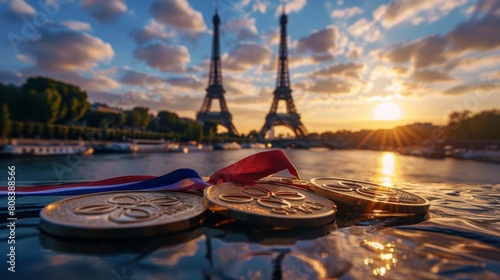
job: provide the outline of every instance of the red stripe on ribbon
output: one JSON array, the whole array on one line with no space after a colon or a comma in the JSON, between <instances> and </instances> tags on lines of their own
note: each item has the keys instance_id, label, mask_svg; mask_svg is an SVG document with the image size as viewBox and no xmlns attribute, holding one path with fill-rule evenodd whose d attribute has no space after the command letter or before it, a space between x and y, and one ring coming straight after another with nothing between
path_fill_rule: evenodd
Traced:
<instances>
[{"instance_id":1,"label":"red stripe on ribbon","mask_svg":"<svg viewBox=\"0 0 500 280\"><path fill-rule=\"evenodd\" d=\"M227 182L239 182L246 183L253 182L286 169L293 175L299 179L299 175L297 169L282 150L273 150L259 153L249 156L216 172L209 178L208 183L215 184Z\"/></svg>"}]
</instances>

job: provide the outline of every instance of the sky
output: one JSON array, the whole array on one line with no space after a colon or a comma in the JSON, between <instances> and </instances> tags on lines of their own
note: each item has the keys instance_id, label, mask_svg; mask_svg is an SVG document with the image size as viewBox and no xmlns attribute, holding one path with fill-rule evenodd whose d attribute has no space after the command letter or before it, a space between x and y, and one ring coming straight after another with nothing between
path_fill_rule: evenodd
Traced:
<instances>
[{"instance_id":1,"label":"sky","mask_svg":"<svg viewBox=\"0 0 500 280\"><path fill-rule=\"evenodd\" d=\"M476 112L489 109L500 109L500 0L364 0L287 0L286 7L288 18L288 47L291 85L294 101L303 123L309 132L386 128L418 122L445 124L450 112L467 109ZM114 0L0 0L0 82L21 85L29 76L45 76L78 85L88 92L90 102L105 102L112 106L126 108L145 105L153 112L164 110L175 112L182 117L195 118L206 92L213 26L214 0L152 0L136 1ZM271 105L275 86L279 32L280 0L219 0L219 14L221 18L221 55L223 82L226 100L237 130L242 133L261 129Z\"/></svg>"}]
</instances>

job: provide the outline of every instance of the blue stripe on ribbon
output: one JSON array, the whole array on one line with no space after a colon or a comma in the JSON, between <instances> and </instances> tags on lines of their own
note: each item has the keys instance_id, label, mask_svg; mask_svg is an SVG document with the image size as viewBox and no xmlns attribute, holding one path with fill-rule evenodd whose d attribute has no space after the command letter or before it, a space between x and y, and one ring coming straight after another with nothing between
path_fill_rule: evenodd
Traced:
<instances>
[{"instance_id":1,"label":"blue stripe on ribbon","mask_svg":"<svg viewBox=\"0 0 500 280\"><path fill-rule=\"evenodd\" d=\"M47 190L46 193L40 192L35 195L77 195L101 192L114 191L124 191L131 190L138 191L158 188L162 188L162 190L167 190L174 189L179 190L180 182L187 179L193 180L193 183L199 183L197 184L208 186L208 185L195 170L186 168L178 169L164 175L151 179L134 183L124 185L108 187L104 186L97 188L93 187L89 188L76 189L72 190L70 189L58 191L55 189ZM18 193L18 195L30 195L30 193ZM64 188L64 184L59 187Z\"/></svg>"}]
</instances>

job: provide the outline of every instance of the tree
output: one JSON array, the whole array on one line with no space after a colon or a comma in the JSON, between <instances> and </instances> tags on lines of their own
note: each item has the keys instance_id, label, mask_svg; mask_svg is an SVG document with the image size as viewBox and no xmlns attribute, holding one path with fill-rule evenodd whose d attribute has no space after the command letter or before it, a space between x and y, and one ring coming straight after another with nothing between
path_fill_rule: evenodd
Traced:
<instances>
[{"instance_id":1,"label":"tree","mask_svg":"<svg viewBox=\"0 0 500 280\"><path fill-rule=\"evenodd\" d=\"M218 123L216 121L208 120L203 123L203 135L208 136L212 136L216 135Z\"/></svg>"},{"instance_id":2,"label":"tree","mask_svg":"<svg viewBox=\"0 0 500 280\"><path fill-rule=\"evenodd\" d=\"M32 96L35 103L34 110L37 116L36 120L45 123L52 123L56 121L58 116L58 109L61 103L61 96L55 90L51 89L46 89L40 93L34 91L30 91L30 95Z\"/></svg>"},{"instance_id":3,"label":"tree","mask_svg":"<svg viewBox=\"0 0 500 280\"><path fill-rule=\"evenodd\" d=\"M160 131L167 132L175 131L176 124L179 122L179 118L177 114L171 112L165 111L160 111L157 116L159 124L159 127Z\"/></svg>"},{"instance_id":4,"label":"tree","mask_svg":"<svg viewBox=\"0 0 500 280\"><path fill-rule=\"evenodd\" d=\"M9 109L6 103L2 103L1 105L0 103L0 138L4 138L8 136L10 132L12 123L11 122Z\"/></svg>"},{"instance_id":5,"label":"tree","mask_svg":"<svg viewBox=\"0 0 500 280\"><path fill-rule=\"evenodd\" d=\"M187 124L185 137L187 141L192 141L201 142L203 134L203 127L200 123L193 121L191 121Z\"/></svg>"},{"instance_id":6,"label":"tree","mask_svg":"<svg viewBox=\"0 0 500 280\"><path fill-rule=\"evenodd\" d=\"M60 96L61 100L56 109L57 112L55 121L59 123L72 123L77 121L82 118L90 107L90 105L87 100L87 94L78 87L51 79L42 77L31 77L22 85L21 90L24 93L28 93L33 91L39 93L44 92L49 89Z\"/></svg>"},{"instance_id":7,"label":"tree","mask_svg":"<svg viewBox=\"0 0 500 280\"><path fill-rule=\"evenodd\" d=\"M122 125L125 121L125 113L121 112L120 113L116 112L110 112L95 110L88 110L84 118L88 126L97 127L107 126L108 127L118 127Z\"/></svg>"},{"instance_id":8,"label":"tree","mask_svg":"<svg viewBox=\"0 0 500 280\"><path fill-rule=\"evenodd\" d=\"M13 85L5 85L0 82L0 104L6 104L9 110L11 120L20 120L24 116L20 112L24 105L20 98L20 92L19 88Z\"/></svg>"},{"instance_id":9,"label":"tree","mask_svg":"<svg viewBox=\"0 0 500 280\"><path fill-rule=\"evenodd\" d=\"M140 127L139 126L141 122L139 112L135 110L130 110L132 111L126 111L126 124L132 128Z\"/></svg>"}]
</instances>

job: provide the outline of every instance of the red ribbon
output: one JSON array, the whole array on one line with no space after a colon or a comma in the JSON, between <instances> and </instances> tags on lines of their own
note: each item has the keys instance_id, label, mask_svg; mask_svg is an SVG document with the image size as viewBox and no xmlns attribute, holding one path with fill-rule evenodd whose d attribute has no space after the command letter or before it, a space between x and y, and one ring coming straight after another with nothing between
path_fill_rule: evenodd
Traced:
<instances>
[{"instance_id":1,"label":"red ribbon","mask_svg":"<svg viewBox=\"0 0 500 280\"><path fill-rule=\"evenodd\" d=\"M208 182L212 184L217 184L227 182L239 182L246 183L253 182L286 169L293 175L299 179L299 175L297 169L282 150L273 150L255 154L247 157L220 170L216 172L209 178Z\"/></svg>"}]
</instances>

